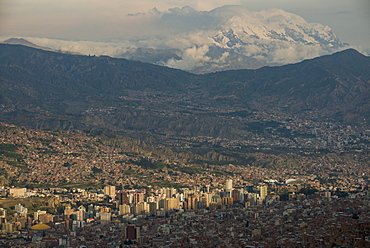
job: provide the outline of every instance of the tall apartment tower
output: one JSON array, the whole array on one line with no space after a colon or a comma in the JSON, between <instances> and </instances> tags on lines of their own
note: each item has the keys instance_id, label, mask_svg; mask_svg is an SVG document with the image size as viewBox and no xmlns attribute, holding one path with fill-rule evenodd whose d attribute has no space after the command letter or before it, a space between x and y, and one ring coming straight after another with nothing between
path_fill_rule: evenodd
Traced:
<instances>
[{"instance_id":1,"label":"tall apartment tower","mask_svg":"<svg viewBox=\"0 0 370 248\"><path fill-rule=\"evenodd\" d=\"M5 229L6 219L6 210L4 208L0 208L0 227L1 229Z\"/></svg>"},{"instance_id":2,"label":"tall apartment tower","mask_svg":"<svg viewBox=\"0 0 370 248\"><path fill-rule=\"evenodd\" d=\"M129 214L131 210L130 205L126 204L121 204L123 205L119 205L119 215L122 215Z\"/></svg>"},{"instance_id":3,"label":"tall apartment tower","mask_svg":"<svg viewBox=\"0 0 370 248\"><path fill-rule=\"evenodd\" d=\"M140 236L140 228L133 225L128 225L127 227L126 225L125 232L125 239L131 240L135 240L139 238Z\"/></svg>"},{"instance_id":4,"label":"tall apartment tower","mask_svg":"<svg viewBox=\"0 0 370 248\"><path fill-rule=\"evenodd\" d=\"M265 185L261 186L260 187L260 199L264 200L268 194L268 187Z\"/></svg>"},{"instance_id":5,"label":"tall apartment tower","mask_svg":"<svg viewBox=\"0 0 370 248\"><path fill-rule=\"evenodd\" d=\"M111 212L101 212L99 213L100 219L101 224L108 224L111 220Z\"/></svg>"},{"instance_id":6,"label":"tall apartment tower","mask_svg":"<svg viewBox=\"0 0 370 248\"><path fill-rule=\"evenodd\" d=\"M116 188L115 186L107 185L109 186L105 186L104 189L104 194L107 195L108 195L112 198L114 198L116 195Z\"/></svg>"},{"instance_id":7,"label":"tall apartment tower","mask_svg":"<svg viewBox=\"0 0 370 248\"><path fill-rule=\"evenodd\" d=\"M233 180L232 179L228 179L226 182L226 190L229 191L233 189Z\"/></svg>"},{"instance_id":8,"label":"tall apartment tower","mask_svg":"<svg viewBox=\"0 0 370 248\"><path fill-rule=\"evenodd\" d=\"M167 198L165 199L165 203L164 210L166 211L172 209L178 209L179 207L179 202L177 198Z\"/></svg>"},{"instance_id":9,"label":"tall apartment tower","mask_svg":"<svg viewBox=\"0 0 370 248\"><path fill-rule=\"evenodd\" d=\"M121 191L117 193L118 202L118 206L119 205L129 204L129 200L127 192Z\"/></svg>"}]
</instances>

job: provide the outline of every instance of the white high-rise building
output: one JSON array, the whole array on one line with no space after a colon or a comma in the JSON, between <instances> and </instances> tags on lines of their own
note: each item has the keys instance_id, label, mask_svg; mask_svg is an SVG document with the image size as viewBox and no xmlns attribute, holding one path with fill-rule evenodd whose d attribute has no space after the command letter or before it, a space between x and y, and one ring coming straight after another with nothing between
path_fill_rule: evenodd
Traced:
<instances>
[{"instance_id":1,"label":"white high-rise building","mask_svg":"<svg viewBox=\"0 0 370 248\"><path fill-rule=\"evenodd\" d=\"M24 207L24 206L19 203L20 204L15 205L15 212L22 214L27 214L28 210L28 209Z\"/></svg>"},{"instance_id":2,"label":"white high-rise building","mask_svg":"<svg viewBox=\"0 0 370 248\"><path fill-rule=\"evenodd\" d=\"M232 179L228 179L226 182L226 188L227 192L228 190L232 190L233 188L233 180Z\"/></svg>"},{"instance_id":3,"label":"white high-rise building","mask_svg":"<svg viewBox=\"0 0 370 248\"><path fill-rule=\"evenodd\" d=\"M79 206L76 212L77 218L78 221L82 221L87 219L88 213L87 215L86 209L85 207L81 205L82 206Z\"/></svg>"},{"instance_id":4,"label":"white high-rise building","mask_svg":"<svg viewBox=\"0 0 370 248\"><path fill-rule=\"evenodd\" d=\"M101 212L99 213L100 219L101 224L108 224L111 220L111 212Z\"/></svg>"}]
</instances>

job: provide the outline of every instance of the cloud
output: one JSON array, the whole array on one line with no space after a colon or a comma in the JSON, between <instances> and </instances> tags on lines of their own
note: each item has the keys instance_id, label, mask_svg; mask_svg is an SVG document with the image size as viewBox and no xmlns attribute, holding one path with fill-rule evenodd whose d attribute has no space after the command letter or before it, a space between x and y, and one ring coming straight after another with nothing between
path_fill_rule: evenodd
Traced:
<instances>
[{"instance_id":1,"label":"cloud","mask_svg":"<svg viewBox=\"0 0 370 248\"><path fill-rule=\"evenodd\" d=\"M173 59L169 59L164 65L169 67L176 68L180 68L184 70L191 70L195 68L196 67L204 65L204 63L210 61L211 58L205 55L208 53L209 49L208 45L204 45L200 47L194 46L185 50L181 55L181 59L179 60Z\"/></svg>"},{"instance_id":2,"label":"cloud","mask_svg":"<svg viewBox=\"0 0 370 248\"><path fill-rule=\"evenodd\" d=\"M327 49L315 44L315 39L305 33L302 37L313 44L302 44L294 39L300 36L285 36L286 29L282 25L290 22L294 23L299 22L304 24L304 20L296 15L287 13L278 9L271 10L251 11L239 6L231 6L210 11L206 8L216 8L223 1L200 1L190 0L186 2L191 7L173 6L169 0L156 2L144 0L137 2L108 0L104 2L97 0L88 1L82 0L77 3L92 4L84 9L71 0L54 0L49 7L41 8L42 0L35 0L35 6L28 5L18 6L17 3L25 1L15 0L12 10L19 9L27 13L26 6L30 8L40 7L37 13L41 18L35 20L31 19L23 28L31 31L25 35L16 35L16 37L23 37L36 44L54 49L85 54L106 55L114 57L119 57L126 52L133 51L137 48L150 48L165 50L177 51L177 58L159 62L167 66L188 70L204 65L216 67L223 66L237 60L242 64L249 58L257 59L265 63L291 63L329 53ZM59 39L34 38L34 32L31 27L41 26L45 26L37 32L47 32L49 37L61 37L75 40L70 41ZM272 42L266 35L269 31L264 30L264 26L269 26L270 30L274 30L277 36L287 37L287 40L276 40ZM305 26L309 29L314 26L318 29L322 28L322 32L314 35L327 34L326 25L316 24ZM234 37L227 35L231 24L236 33ZM290 26L290 32L299 32L299 27ZM269 19L260 25L260 20L269 15ZM50 12L56 6L61 8L55 13ZM254 38L250 35L254 32L258 34L260 38ZM147 3L146 8L152 8L143 12L143 3ZM251 1L231 1L230 3L240 2L244 4ZM16 27L20 20L7 27ZM218 34L221 38L216 42L214 38ZM245 13L235 18L236 13ZM178 5L186 3L179 0ZM172 8L163 8L171 4ZM93 7L100 7L99 12ZM233 17L233 21L225 22ZM76 9L70 10L73 5Z\"/></svg>"},{"instance_id":3,"label":"cloud","mask_svg":"<svg viewBox=\"0 0 370 248\"><path fill-rule=\"evenodd\" d=\"M355 0L351 1L345 0L313 0L309 1L303 0L230 0L226 2L222 0L162 0L156 1L148 0L132 1L110 0L1 0L0 4L0 34L10 36L24 36L87 40L98 40L114 38L124 39L135 36L160 34L164 32L175 32L175 28L185 28L197 23L193 22L183 22L182 26L176 25L175 27L163 29L153 16L148 15L148 11L156 7L160 12L167 13L169 9L180 8L184 6L189 6L198 11L208 11L226 4L233 5L241 5L252 10L257 10L263 8L280 8L298 14L308 21L322 23L330 26L345 42L365 47L369 47L370 32L368 28L370 24L370 18L368 14L370 5L368 0ZM127 16L131 14L143 13L147 14ZM345 14L334 14L336 13L347 13Z\"/></svg>"},{"instance_id":4,"label":"cloud","mask_svg":"<svg viewBox=\"0 0 370 248\"><path fill-rule=\"evenodd\" d=\"M68 52L76 53L80 53L86 55L105 55L115 57L119 57L124 53L131 50L136 49L136 46L132 43L128 41L116 43L114 42L103 42L81 41L62 40L54 39L42 38L26 37L22 37L25 39L39 46L50 48L54 50ZM9 37L2 37L1 36L2 40L5 40Z\"/></svg>"},{"instance_id":5,"label":"cloud","mask_svg":"<svg viewBox=\"0 0 370 248\"><path fill-rule=\"evenodd\" d=\"M301 60L306 59L308 59L320 56L320 55L324 54L324 50L319 46L309 46L293 44L289 44L279 44L282 45L271 49L272 50L270 54L271 61L274 63L283 64L294 63Z\"/></svg>"},{"instance_id":6,"label":"cloud","mask_svg":"<svg viewBox=\"0 0 370 248\"><path fill-rule=\"evenodd\" d=\"M266 59L271 63L284 64L296 63L306 59L310 59L335 52L340 50L344 50L352 47L353 48L366 55L365 51L359 47L349 46L345 45L339 49L332 49L324 47L319 44L315 45L310 45L298 43L284 42L276 42L270 45L266 50L262 51L262 54L267 53L268 55ZM258 56L258 54L255 55Z\"/></svg>"}]
</instances>

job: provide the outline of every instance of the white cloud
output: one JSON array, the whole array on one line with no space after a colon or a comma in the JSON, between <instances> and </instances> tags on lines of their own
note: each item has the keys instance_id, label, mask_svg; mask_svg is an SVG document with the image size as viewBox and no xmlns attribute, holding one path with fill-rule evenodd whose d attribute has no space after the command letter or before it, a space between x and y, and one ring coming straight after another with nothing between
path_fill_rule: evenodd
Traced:
<instances>
[{"instance_id":1,"label":"white cloud","mask_svg":"<svg viewBox=\"0 0 370 248\"><path fill-rule=\"evenodd\" d=\"M252 57L256 55L256 54L260 54L263 52L263 48L264 47L258 46L255 44L249 44L244 47L244 52L246 56L250 56Z\"/></svg>"},{"instance_id":2,"label":"white cloud","mask_svg":"<svg viewBox=\"0 0 370 248\"><path fill-rule=\"evenodd\" d=\"M54 50L58 50L66 52L78 53L86 55L105 55L115 57L119 56L128 51L136 48L136 46L128 41L124 42L117 43L109 42L103 42L81 41L77 41L63 40L43 38L23 37L25 39L39 46L50 48ZM3 40L5 40L3 36Z\"/></svg>"},{"instance_id":3,"label":"white cloud","mask_svg":"<svg viewBox=\"0 0 370 248\"><path fill-rule=\"evenodd\" d=\"M248 44L240 46L236 57L228 51L230 38L225 38L217 44L223 48L214 54L208 53L216 41L209 38L215 35L214 30L220 28L221 19L235 15L235 11L243 12L243 7L229 7L227 13L218 11L208 12L207 11L222 5L225 1L198 1L194 0L182 1L151 1L145 0L133 2L129 1L108 0L104 1L96 0L53 0L48 6L44 6L45 1L39 0L30 1L22 0L6 1L7 11L0 10L6 17L6 22L0 23L0 33L11 37L13 30L16 37L23 37L36 44L54 49L85 54L106 55L114 57L120 56L127 51L133 51L136 47L177 50L180 59L171 59L162 63L167 66L188 70L207 64L217 67L230 62L230 58L235 58L239 56L246 56L272 63L293 63L306 58L312 58L329 52L318 45L305 45L296 43L292 40L271 42L266 36L260 39L254 39L242 32L245 24L249 24L250 32L257 32L262 37L265 33L263 26L253 25L260 21L256 16L247 17L252 11L238 19L233 25L234 30L239 30L239 39L249 38ZM267 5L267 1L240 0L227 2L230 4L241 4L253 7ZM279 7L275 5L290 2L293 9L300 0L275 0L269 7ZM59 39L33 38L36 36L57 37L77 40L71 41ZM270 28L278 32L278 26L283 33L285 29L281 27L280 23L276 22L276 27ZM260 16L270 14L270 9L258 12ZM181 6L188 5L194 8L186 7ZM146 34L150 39L144 38ZM296 15L290 15L295 19ZM283 17L287 14L282 12ZM311 38L306 36L305 40ZM26 17L30 18L25 22Z\"/></svg>"},{"instance_id":4,"label":"white cloud","mask_svg":"<svg viewBox=\"0 0 370 248\"><path fill-rule=\"evenodd\" d=\"M131 13L146 13L154 7L161 11L166 11L170 8L189 6L199 11L207 11L226 4L233 5L242 5L252 10L257 10L263 8L280 8L300 15L310 22L316 22L328 25L335 31L344 42L368 48L370 39L370 17L369 13L370 5L369 0L310 0L228 0L160 0L156 1L148 0L133 1L111 0L1 0L0 4L0 31L1 35L14 36L50 37L65 39L96 40L114 38L125 38L145 34L156 34L161 32L161 28L155 25L156 21L148 22L148 15L132 17L126 16Z\"/></svg>"},{"instance_id":5,"label":"white cloud","mask_svg":"<svg viewBox=\"0 0 370 248\"><path fill-rule=\"evenodd\" d=\"M269 58L271 62L281 64L295 63L305 59L309 59L321 56L330 53L319 45L308 45L292 43L275 43L275 46L270 47Z\"/></svg>"},{"instance_id":6,"label":"white cloud","mask_svg":"<svg viewBox=\"0 0 370 248\"><path fill-rule=\"evenodd\" d=\"M225 63L227 60L230 54L229 52L224 52L220 58L221 59L214 61L220 63Z\"/></svg>"},{"instance_id":7,"label":"white cloud","mask_svg":"<svg viewBox=\"0 0 370 248\"><path fill-rule=\"evenodd\" d=\"M184 70L191 70L195 68L196 67L201 66L206 62L210 61L210 57L206 56L209 50L209 46L204 45L200 47L194 46L185 50L181 55L181 59L180 60L172 59L168 60L165 64L165 66L166 66L174 68L180 68Z\"/></svg>"}]
</instances>

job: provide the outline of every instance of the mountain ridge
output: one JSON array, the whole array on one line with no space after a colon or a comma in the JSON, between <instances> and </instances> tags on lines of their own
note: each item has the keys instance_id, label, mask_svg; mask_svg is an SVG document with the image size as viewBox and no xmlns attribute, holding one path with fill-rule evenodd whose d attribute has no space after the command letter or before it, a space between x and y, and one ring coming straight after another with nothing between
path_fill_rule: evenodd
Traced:
<instances>
[{"instance_id":1,"label":"mountain ridge","mask_svg":"<svg viewBox=\"0 0 370 248\"><path fill-rule=\"evenodd\" d=\"M370 91L369 58L353 50L343 51L335 54L304 61L296 64L277 67L266 67L255 70L237 70L201 75L197 75L179 70L138 62L104 56L99 57L63 54L16 45L0 44L0 81L2 90L0 94L1 121L31 127L93 129L104 129L142 134L193 136L201 135L208 136L237 137L243 132L243 126L261 113L274 112L276 116L292 116L318 121L334 121L339 123L362 124L364 119L369 120L369 101Z\"/></svg>"}]
</instances>

